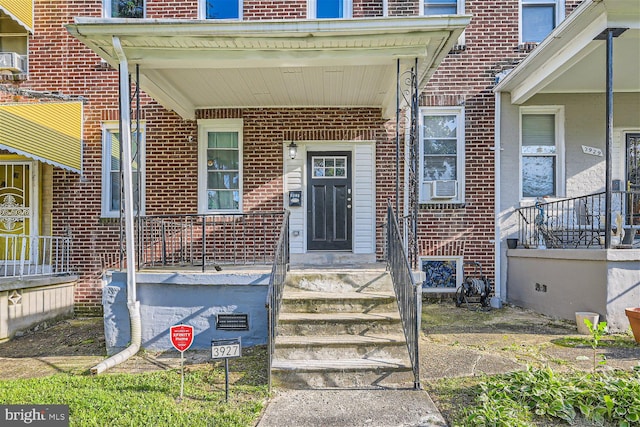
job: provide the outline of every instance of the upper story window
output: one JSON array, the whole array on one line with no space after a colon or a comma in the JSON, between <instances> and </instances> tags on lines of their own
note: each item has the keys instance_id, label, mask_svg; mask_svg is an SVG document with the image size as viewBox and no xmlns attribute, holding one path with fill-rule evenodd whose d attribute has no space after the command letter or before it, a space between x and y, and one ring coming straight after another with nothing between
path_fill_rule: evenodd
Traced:
<instances>
[{"instance_id":1,"label":"upper story window","mask_svg":"<svg viewBox=\"0 0 640 427\"><path fill-rule=\"evenodd\" d=\"M564 152L563 133L563 109L559 107L522 107L521 111L520 144L521 186L523 198L535 198L549 196L561 196L564 190L563 156Z\"/></svg>"},{"instance_id":2,"label":"upper story window","mask_svg":"<svg viewBox=\"0 0 640 427\"><path fill-rule=\"evenodd\" d=\"M440 107L431 107L422 109L421 119L420 148L420 183L419 194L420 202L433 203L443 203L460 202L464 200L464 128L464 110L459 107L444 108Z\"/></svg>"},{"instance_id":3,"label":"upper story window","mask_svg":"<svg viewBox=\"0 0 640 427\"><path fill-rule=\"evenodd\" d=\"M237 20L242 19L243 1L241 0L201 0L201 18L206 19L224 19Z\"/></svg>"},{"instance_id":4,"label":"upper story window","mask_svg":"<svg viewBox=\"0 0 640 427\"><path fill-rule=\"evenodd\" d=\"M465 0L425 0L421 2L421 12L423 16L446 15L465 14ZM465 45L465 36L463 32L456 42L457 46L453 48L455 50Z\"/></svg>"},{"instance_id":5,"label":"upper story window","mask_svg":"<svg viewBox=\"0 0 640 427\"><path fill-rule=\"evenodd\" d=\"M521 43L540 43L564 18L564 0L521 0L520 5L520 21Z\"/></svg>"},{"instance_id":6,"label":"upper story window","mask_svg":"<svg viewBox=\"0 0 640 427\"><path fill-rule=\"evenodd\" d=\"M352 18L352 0L308 0L308 17L311 18L325 19L336 18Z\"/></svg>"},{"instance_id":7,"label":"upper story window","mask_svg":"<svg viewBox=\"0 0 640 427\"><path fill-rule=\"evenodd\" d=\"M104 7L105 17L116 18L144 18L144 9L145 5L144 0L104 0Z\"/></svg>"},{"instance_id":8,"label":"upper story window","mask_svg":"<svg viewBox=\"0 0 640 427\"><path fill-rule=\"evenodd\" d=\"M426 16L435 15L451 15L460 14L464 13L464 0L425 0L422 4L423 7L422 14Z\"/></svg>"},{"instance_id":9,"label":"upper story window","mask_svg":"<svg viewBox=\"0 0 640 427\"><path fill-rule=\"evenodd\" d=\"M102 196L102 217L116 217L120 216L122 187L121 183L121 145L118 122L103 123ZM134 211L144 211L145 192L144 173L144 157L145 135L144 128L141 128L139 146L138 144L138 132L132 132L132 161L134 197Z\"/></svg>"},{"instance_id":10,"label":"upper story window","mask_svg":"<svg viewBox=\"0 0 640 427\"><path fill-rule=\"evenodd\" d=\"M200 213L217 212L237 212L242 210L242 120L199 120L199 209Z\"/></svg>"}]
</instances>

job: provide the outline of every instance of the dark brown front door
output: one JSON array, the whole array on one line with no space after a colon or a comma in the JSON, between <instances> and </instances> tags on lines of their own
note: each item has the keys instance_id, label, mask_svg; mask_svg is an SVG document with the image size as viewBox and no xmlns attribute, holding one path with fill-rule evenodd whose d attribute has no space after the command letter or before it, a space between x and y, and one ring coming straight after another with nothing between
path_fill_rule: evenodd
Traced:
<instances>
[{"instance_id":1,"label":"dark brown front door","mask_svg":"<svg viewBox=\"0 0 640 427\"><path fill-rule=\"evenodd\" d=\"M352 180L351 152L307 152L307 176L308 180L307 195L307 221L307 250L324 250L347 251L352 249Z\"/></svg>"}]
</instances>

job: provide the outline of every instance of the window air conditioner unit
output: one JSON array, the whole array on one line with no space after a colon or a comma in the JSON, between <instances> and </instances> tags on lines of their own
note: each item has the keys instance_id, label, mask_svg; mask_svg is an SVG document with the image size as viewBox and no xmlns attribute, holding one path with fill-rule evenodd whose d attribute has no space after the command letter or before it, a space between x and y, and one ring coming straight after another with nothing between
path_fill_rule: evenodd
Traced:
<instances>
[{"instance_id":1,"label":"window air conditioner unit","mask_svg":"<svg viewBox=\"0 0 640 427\"><path fill-rule=\"evenodd\" d=\"M457 180L435 180L437 181L432 181L431 196L432 199L452 199L457 197Z\"/></svg>"},{"instance_id":2,"label":"window air conditioner unit","mask_svg":"<svg viewBox=\"0 0 640 427\"><path fill-rule=\"evenodd\" d=\"M20 55L14 52L0 52L0 70L6 70L11 71L17 73L26 73L27 63L27 55Z\"/></svg>"}]
</instances>

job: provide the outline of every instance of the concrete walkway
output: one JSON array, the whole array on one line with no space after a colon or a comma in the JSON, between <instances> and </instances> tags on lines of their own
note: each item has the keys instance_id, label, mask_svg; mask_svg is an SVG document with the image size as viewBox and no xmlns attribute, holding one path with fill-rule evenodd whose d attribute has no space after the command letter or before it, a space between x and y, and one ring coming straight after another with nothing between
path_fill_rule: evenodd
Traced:
<instances>
[{"instance_id":1,"label":"concrete walkway","mask_svg":"<svg viewBox=\"0 0 640 427\"><path fill-rule=\"evenodd\" d=\"M387 389L373 390L369 389L341 390L327 389L323 390L280 390L271 401L257 425L259 427L358 427L362 426L373 427L415 427L447 426L446 422L426 392L408 389Z\"/></svg>"}]
</instances>

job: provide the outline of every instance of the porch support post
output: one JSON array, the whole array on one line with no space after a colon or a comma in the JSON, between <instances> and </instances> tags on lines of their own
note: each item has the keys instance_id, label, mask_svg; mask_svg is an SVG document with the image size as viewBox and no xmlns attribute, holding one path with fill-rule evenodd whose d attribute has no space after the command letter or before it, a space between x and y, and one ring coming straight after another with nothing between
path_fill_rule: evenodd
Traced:
<instances>
[{"instance_id":1,"label":"porch support post","mask_svg":"<svg viewBox=\"0 0 640 427\"><path fill-rule=\"evenodd\" d=\"M608 28L593 39L595 40L606 40L606 131L605 154L605 165L606 169L605 176L605 249L610 249L611 245L612 207L612 155L613 133L613 97L614 93L613 84L613 39L620 36L628 28Z\"/></svg>"},{"instance_id":2,"label":"porch support post","mask_svg":"<svg viewBox=\"0 0 640 427\"><path fill-rule=\"evenodd\" d=\"M606 139L605 152L606 156L605 191L605 210L606 214L605 221L605 249L610 249L611 245L611 225L612 183L611 179L612 171L612 141L613 119L613 29L610 28L606 30Z\"/></svg>"}]
</instances>

